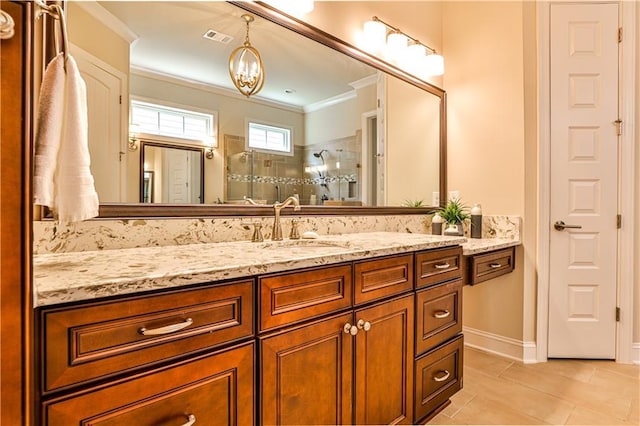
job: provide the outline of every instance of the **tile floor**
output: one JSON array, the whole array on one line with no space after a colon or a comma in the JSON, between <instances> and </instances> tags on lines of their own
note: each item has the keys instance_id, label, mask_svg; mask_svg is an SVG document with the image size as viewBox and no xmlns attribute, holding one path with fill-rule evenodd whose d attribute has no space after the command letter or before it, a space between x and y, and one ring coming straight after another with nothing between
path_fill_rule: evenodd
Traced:
<instances>
[{"instance_id":1,"label":"tile floor","mask_svg":"<svg viewBox=\"0 0 640 426\"><path fill-rule=\"evenodd\" d=\"M464 388L452 398L452 403L428 424L467 425L493 424L506 425L525 424L546 425L639 425L640 366L616 364L612 361L580 360L551 360L547 363L525 364L495 355L466 347L464 355Z\"/></svg>"}]
</instances>

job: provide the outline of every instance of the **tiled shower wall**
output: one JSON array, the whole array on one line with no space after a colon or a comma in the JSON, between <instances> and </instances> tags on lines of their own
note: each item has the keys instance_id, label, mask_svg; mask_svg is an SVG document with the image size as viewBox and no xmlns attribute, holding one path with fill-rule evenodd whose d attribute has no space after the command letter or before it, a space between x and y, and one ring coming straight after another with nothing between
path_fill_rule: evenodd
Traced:
<instances>
[{"instance_id":1,"label":"tiled shower wall","mask_svg":"<svg viewBox=\"0 0 640 426\"><path fill-rule=\"evenodd\" d=\"M292 195L297 194L302 204L322 204L323 197L329 200L360 200L361 179L360 172L361 151L358 135L308 146L294 146L294 156L278 155L246 150L244 137L225 134L226 202L242 202L244 197L249 197L260 203L272 204L277 198L281 201ZM323 165L327 167L325 172L308 171ZM322 159L312 155L323 150Z\"/></svg>"}]
</instances>

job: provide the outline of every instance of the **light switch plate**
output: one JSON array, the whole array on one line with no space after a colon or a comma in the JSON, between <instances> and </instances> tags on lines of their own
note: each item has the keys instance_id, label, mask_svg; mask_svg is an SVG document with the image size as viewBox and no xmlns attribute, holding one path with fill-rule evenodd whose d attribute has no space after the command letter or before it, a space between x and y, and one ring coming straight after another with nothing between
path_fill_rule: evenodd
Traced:
<instances>
[{"instance_id":1,"label":"light switch plate","mask_svg":"<svg viewBox=\"0 0 640 426\"><path fill-rule=\"evenodd\" d=\"M449 191L449 200L454 200L452 199L460 200L460 192L457 190L452 190L454 191Z\"/></svg>"},{"instance_id":2,"label":"light switch plate","mask_svg":"<svg viewBox=\"0 0 640 426\"><path fill-rule=\"evenodd\" d=\"M435 191L433 192L432 193L432 206L439 206L440 204L440 198L439 191Z\"/></svg>"}]
</instances>

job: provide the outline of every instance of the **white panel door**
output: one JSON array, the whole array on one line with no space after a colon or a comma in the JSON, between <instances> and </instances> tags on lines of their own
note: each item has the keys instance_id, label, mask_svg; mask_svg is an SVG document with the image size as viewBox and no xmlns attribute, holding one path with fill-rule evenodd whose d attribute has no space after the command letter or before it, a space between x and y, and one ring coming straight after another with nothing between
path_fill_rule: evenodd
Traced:
<instances>
[{"instance_id":1,"label":"white panel door","mask_svg":"<svg viewBox=\"0 0 640 426\"><path fill-rule=\"evenodd\" d=\"M191 203L190 176L191 178L189 151L174 149L166 149L164 154L165 162L164 174L167 178L167 182L165 186L167 193L166 202L175 204L186 203Z\"/></svg>"},{"instance_id":2,"label":"white panel door","mask_svg":"<svg viewBox=\"0 0 640 426\"><path fill-rule=\"evenodd\" d=\"M617 213L618 137L614 123L618 116L618 4L551 4L551 94L551 205L549 323L548 357L558 357L614 359L616 343L616 309ZM563 222L576 228L557 228L554 222Z\"/></svg>"},{"instance_id":3,"label":"white panel door","mask_svg":"<svg viewBox=\"0 0 640 426\"><path fill-rule=\"evenodd\" d=\"M104 64L98 59L74 47L72 51L77 62L81 75L87 87L88 127L89 150L91 159L91 164L90 168L95 181L96 191L101 202L116 202L125 201L125 163L120 160L124 151L123 128L124 124L121 100L121 96L124 91L126 76Z\"/></svg>"}]
</instances>

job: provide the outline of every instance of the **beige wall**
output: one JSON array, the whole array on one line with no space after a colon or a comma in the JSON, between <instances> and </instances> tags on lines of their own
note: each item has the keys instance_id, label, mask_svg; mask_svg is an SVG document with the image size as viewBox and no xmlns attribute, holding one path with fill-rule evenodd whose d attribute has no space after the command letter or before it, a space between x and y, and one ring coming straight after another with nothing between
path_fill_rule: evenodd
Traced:
<instances>
[{"instance_id":1,"label":"beige wall","mask_svg":"<svg viewBox=\"0 0 640 426\"><path fill-rule=\"evenodd\" d=\"M87 12L75 2L67 2L67 21L68 35L70 42L76 45L85 51L107 63L127 75L129 72L129 43Z\"/></svg>"},{"instance_id":2,"label":"beige wall","mask_svg":"<svg viewBox=\"0 0 640 426\"><path fill-rule=\"evenodd\" d=\"M429 93L416 88L396 78L386 78L386 146L385 150L386 168L386 206L401 206L408 202L423 201L423 205L432 205L432 192L439 192L439 188L440 116L440 99Z\"/></svg>"},{"instance_id":3,"label":"beige wall","mask_svg":"<svg viewBox=\"0 0 640 426\"><path fill-rule=\"evenodd\" d=\"M444 81L448 96L448 185L450 190L458 190L462 200L468 204L481 203L485 214L510 214L524 217L524 222L529 223L525 215L525 110L523 32L523 4L519 2L445 2L443 9L443 50L447 65ZM524 320L525 304L535 306L535 297L524 300L524 259L532 256L526 243L517 250L516 269L513 273L478 286L464 288L464 326L518 340L524 340ZM534 192L526 194L527 199L536 199Z\"/></svg>"}]
</instances>

